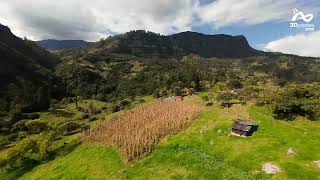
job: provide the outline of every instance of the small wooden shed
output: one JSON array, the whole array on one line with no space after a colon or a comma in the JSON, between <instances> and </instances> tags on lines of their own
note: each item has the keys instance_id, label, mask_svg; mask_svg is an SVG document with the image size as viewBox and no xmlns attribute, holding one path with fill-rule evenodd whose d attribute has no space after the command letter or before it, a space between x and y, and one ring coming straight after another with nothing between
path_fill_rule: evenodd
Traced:
<instances>
[{"instance_id":1,"label":"small wooden shed","mask_svg":"<svg viewBox=\"0 0 320 180\"><path fill-rule=\"evenodd\" d=\"M253 121L244 119L238 119L232 124L231 129L232 133L234 133L241 136L251 136L253 132L257 130L257 126Z\"/></svg>"}]
</instances>

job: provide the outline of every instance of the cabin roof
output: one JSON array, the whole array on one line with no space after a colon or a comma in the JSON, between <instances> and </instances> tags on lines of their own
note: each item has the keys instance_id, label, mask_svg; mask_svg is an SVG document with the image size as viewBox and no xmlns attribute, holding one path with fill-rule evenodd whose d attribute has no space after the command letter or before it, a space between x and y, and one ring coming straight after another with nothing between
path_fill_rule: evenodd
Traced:
<instances>
[{"instance_id":1,"label":"cabin roof","mask_svg":"<svg viewBox=\"0 0 320 180\"><path fill-rule=\"evenodd\" d=\"M252 127L255 123L253 121L241 119L236 120L232 125L231 128L237 130L248 132L252 129Z\"/></svg>"},{"instance_id":2,"label":"cabin roof","mask_svg":"<svg viewBox=\"0 0 320 180\"><path fill-rule=\"evenodd\" d=\"M249 132L250 131L252 127L250 126L243 125L237 124L236 123L232 125L232 129L243 131Z\"/></svg>"}]
</instances>

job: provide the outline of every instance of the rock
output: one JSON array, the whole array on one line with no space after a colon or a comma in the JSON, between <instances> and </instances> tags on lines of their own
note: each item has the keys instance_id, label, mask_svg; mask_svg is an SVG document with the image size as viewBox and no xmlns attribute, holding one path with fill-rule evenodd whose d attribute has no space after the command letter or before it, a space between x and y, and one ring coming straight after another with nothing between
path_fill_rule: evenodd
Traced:
<instances>
[{"instance_id":1,"label":"rock","mask_svg":"<svg viewBox=\"0 0 320 180\"><path fill-rule=\"evenodd\" d=\"M210 141L210 145L213 145L215 142L213 139Z\"/></svg>"},{"instance_id":2,"label":"rock","mask_svg":"<svg viewBox=\"0 0 320 180\"><path fill-rule=\"evenodd\" d=\"M205 134L207 130L207 128L205 127L200 129L200 134Z\"/></svg>"},{"instance_id":3,"label":"rock","mask_svg":"<svg viewBox=\"0 0 320 180\"><path fill-rule=\"evenodd\" d=\"M313 161L319 169L320 167L320 160L316 160L318 161Z\"/></svg>"},{"instance_id":4,"label":"rock","mask_svg":"<svg viewBox=\"0 0 320 180\"><path fill-rule=\"evenodd\" d=\"M287 156L293 156L297 154L292 148L289 148L287 152Z\"/></svg>"},{"instance_id":5,"label":"rock","mask_svg":"<svg viewBox=\"0 0 320 180\"><path fill-rule=\"evenodd\" d=\"M269 162L268 162L264 164L262 168L262 172L263 171L267 174L277 174L281 172L281 170L278 166L273 163Z\"/></svg>"}]
</instances>

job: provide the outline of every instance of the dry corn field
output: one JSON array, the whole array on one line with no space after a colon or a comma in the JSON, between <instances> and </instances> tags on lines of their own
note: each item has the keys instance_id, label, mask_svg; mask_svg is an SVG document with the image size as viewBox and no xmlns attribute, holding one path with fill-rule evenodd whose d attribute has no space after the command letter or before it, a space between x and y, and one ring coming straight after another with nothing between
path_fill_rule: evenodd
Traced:
<instances>
[{"instance_id":1,"label":"dry corn field","mask_svg":"<svg viewBox=\"0 0 320 180\"><path fill-rule=\"evenodd\" d=\"M140 106L127 112L121 113L107 119L96 127L85 132L82 137L82 141L85 143L93 143L112 144L118 146L123 156L129 161L135 160L146 154L150 153L157 143L158 143L167 135L173 135L187 128L199 114L199 108L196 104L183 102L184 101L159 101L155 102L149 103Z\"/></svg>"}]
</instances>

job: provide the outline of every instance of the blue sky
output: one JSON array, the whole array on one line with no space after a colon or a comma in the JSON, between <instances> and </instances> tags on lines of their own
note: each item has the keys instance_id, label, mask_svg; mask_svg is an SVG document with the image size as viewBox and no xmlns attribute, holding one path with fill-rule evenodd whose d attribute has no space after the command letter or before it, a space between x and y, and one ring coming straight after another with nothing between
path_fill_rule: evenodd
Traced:
<instances>
[{"instance_id":1,"label":"blue sky","mask_svg":"<svg viewBox=\"0 0 320 180\"><path fill-rule=\"evenodd\" d=\"M129 0L97 0L93 1L83 0L30 0L26 1L16 0L0 1L0 23L9 26L15 35L22 37L25 36L33 40L52 39L81 39L91 41L96 41L107 36L127 32L131 30L143 29L163 34L171 34L189 30L208 34L216 34L245 35L252 46L259 49L295 54L306 56L320 56L320 35L320 19L319 15L320 9L320 0ZM297 8L305 15L311 14L314 16L311 22L307 22L315 25L315 29L310 32L306 32L304 28L290 28L289 26L293 13L292 8ZM294 22L301 24L307 23L301 19Z\"/></svg>"},{"instance_id":2,"label":"blue sky","mask_svg":"<svg viewBox=\"0 0 320 180\"><path fill-rule=\"evenodd\" d=\"M313 13L314 17L312 22L316 27L314 31L319 31L320 23L320 3L316 1L312 0L297 1L296 6L295 3L289 4L292 6L281 8L281 11L287 11L288 13L287 19L278 20L278 19L268 21L255 24L247 24L240 22L236 23L223 27L218 28L214 27L214 23L210 24L196 25L192 26L192 31L200 32L207 34L219 34L240 35L240 34L245 36L251 45L255 48L265 50L265 47L268 43L285 37L298 35L301 34L309 34L303 28L297 29L288 27L291 21L292 15L292 8L298 8L306 13ZM215 2L214 0L200 0L200 5L207 5ZM300 8L300 2L304 5ZM304 23L302 20L299 22ZM263 9L260 10L263 11Z\"/></svg>"}]
</instances>

